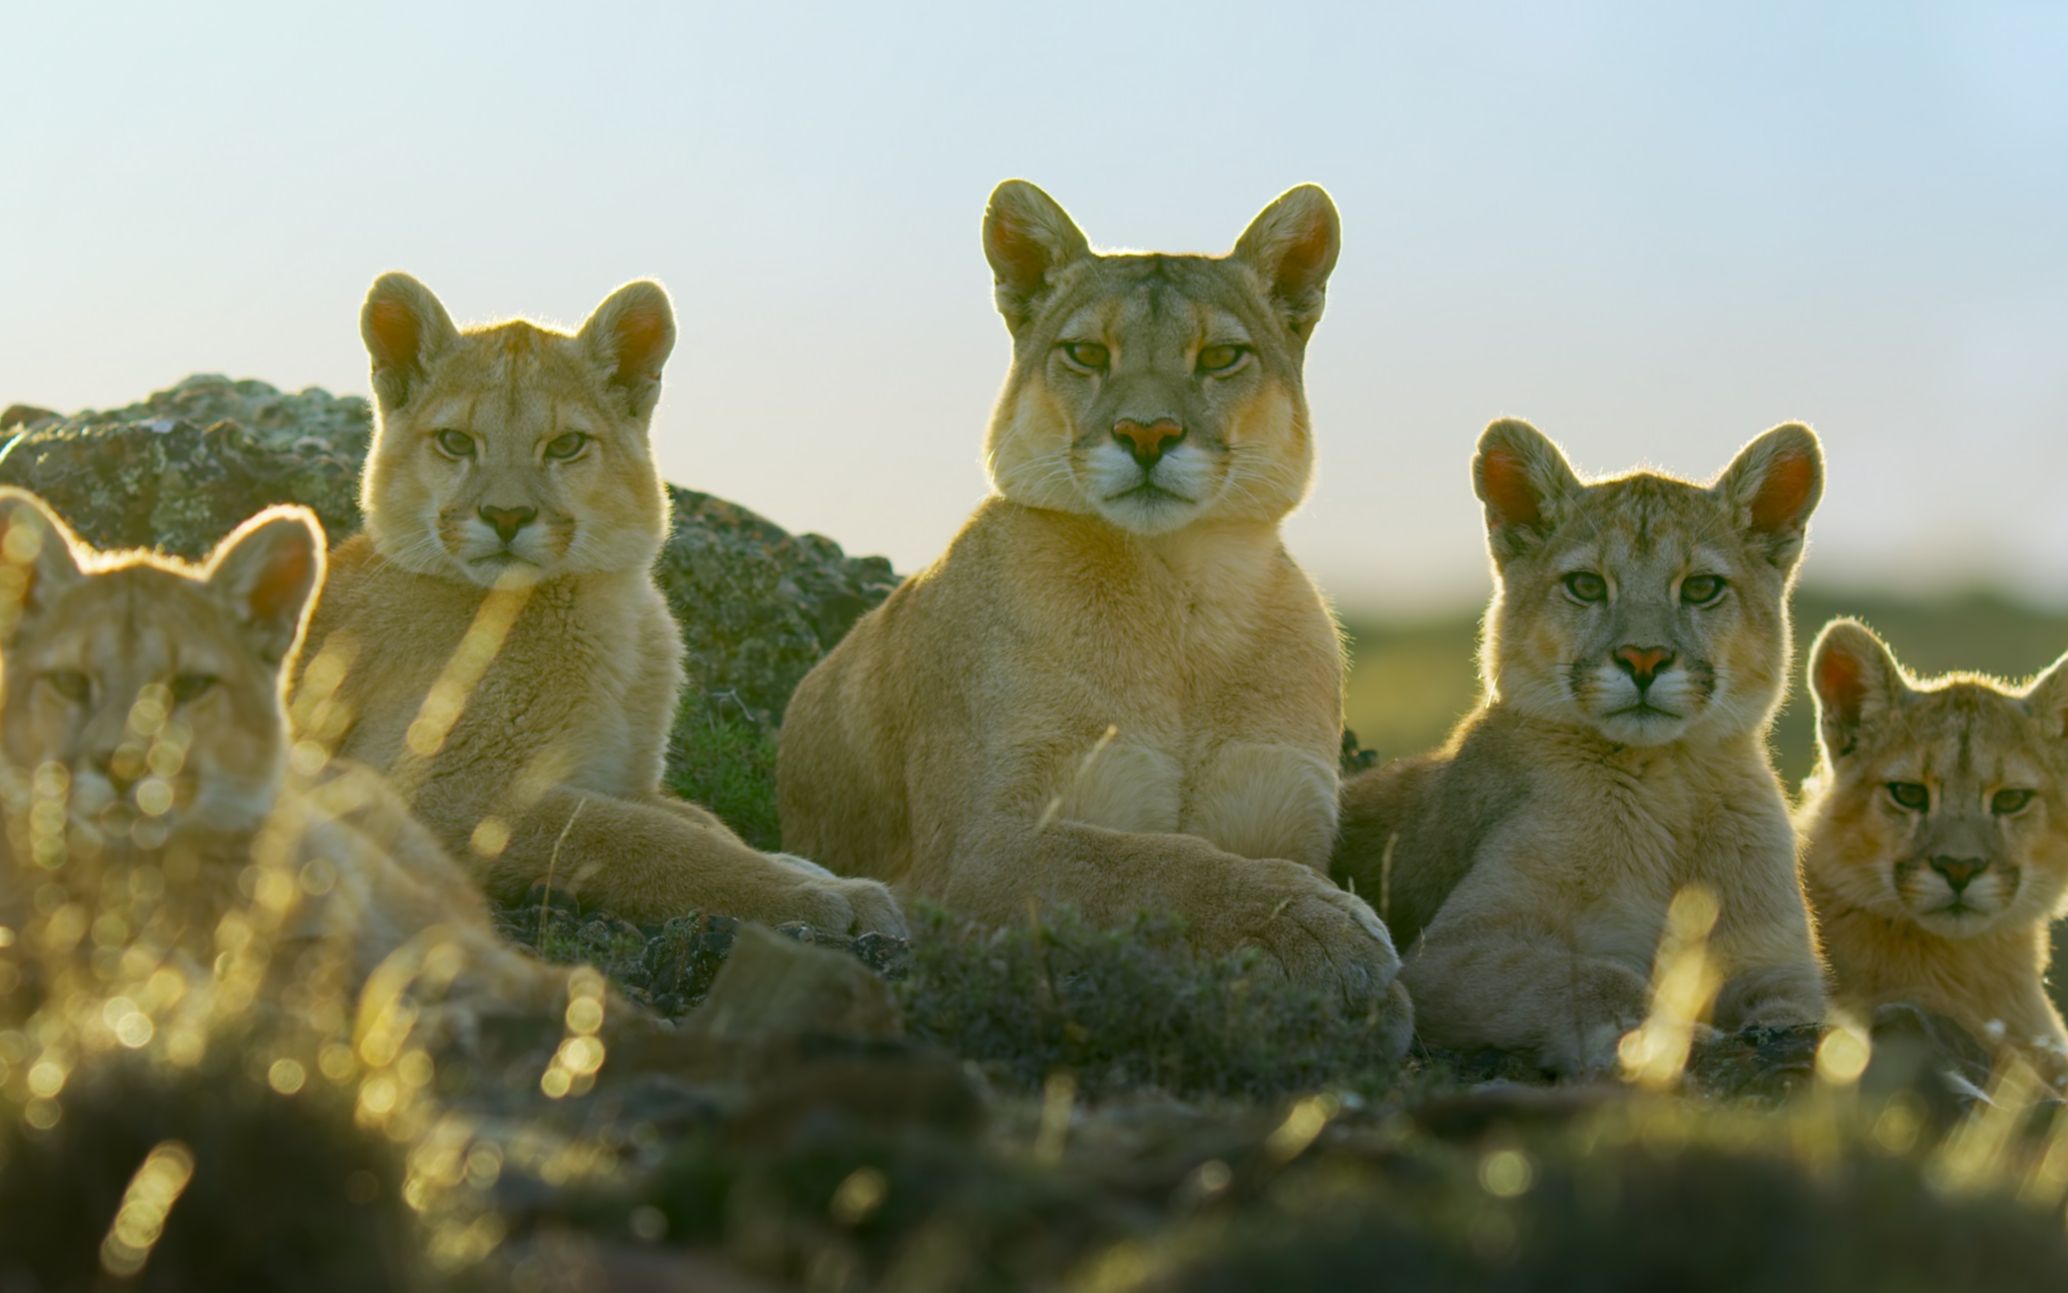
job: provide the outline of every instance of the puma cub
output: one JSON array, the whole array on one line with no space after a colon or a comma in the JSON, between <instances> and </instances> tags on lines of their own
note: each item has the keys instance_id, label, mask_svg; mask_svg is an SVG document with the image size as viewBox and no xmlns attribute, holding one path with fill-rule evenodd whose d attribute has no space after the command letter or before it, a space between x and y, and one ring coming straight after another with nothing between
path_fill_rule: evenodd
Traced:
<instances>
[{"instance_id":1,"label":"puma cub","mask_svg":"<svg viewBox=\"0 0 2068 1293\"><path fill-rule=\"evenodd\" d=\"M668 503L647 438L662 369L676 336L670 302L657 284L634 281L611 295L573 336L519 320L459 331L428 288L394 272L375 281L361 316L380 418L361 487L366 530L338 547L310 635L317 648L295 685L310 736L392 775L418 814L499 900L514 900L540 880L644 922L705 910L771 922L802 920L824 929L904 932L901 912L883 885L833 876L808 861L753 850L712 814L662 791L664 748L684 680L680 635L650 571L667 534Z\"/></svg>"},{"instance_id":2,"label":"puma cub","mask_svg":"<svg viewBox=\"0 0 2068 1293\"><path fill-rule=\"evenodd\" d=\"M452 994L503 1009L549 1009L567 1004L569 974L521 954L496 937L480 894L371 772L291 757L281 675L299 647L308 607L323 578L323 535L311 512L277 507L249 519L200 568L150 553L98 553L84 546L32 494L0 489L0 800L7 825L0 857L0 918L20 933L38 915L54 930L87 931L86 956L114 983L128 963L144 978L168 955L196 970L218 964L218 955L270 943L272 987L293 1010L318 1013L348 1007L368 977L400 949L446 944L459 952ZM74 950L38 942L24 954Z\"/></svg>"},{"instance_id":3,"label":"puma cub","mask_svg":"<svg viewBox=\"0 0 2068 1293\"><path fill-rule=\"evenodd\" d=\"M1550 440L1522 421L1501 420L1486 429L1473 464L1474 489L1484 505L1497 589L1485 621L1484 700L1439 753L1382 767L1346 783L1336 869L1376 903L1408 948L1403 977L1415 997L1421 1037L1444 1046L1492 1046L1529 1052L1558 1073L1601 1073L1614 1066L1619 1038L1646 1017L1653 960L1670 900L1687 885L1707 886L1721 906L1709 949L1727 976L1714 1012L1720 1026L1815 1023L1822 1016L1822 982L1796 871L1794 838L1764 737L1782 694L1790 649L1786 598L1823 481L1820 445L1806 427L1783 425L1754 440L1709 488L1646 471L1585 484Z\"/></svg>"},{"instance_id":4,"label":"puma cub","mask_svg":"<svg viewBox=\"0 0 2068 1293\"><path fill-rule=\"evenodd\" d=\"M1797 820L1805 843L1804 878L1834 976L1837 1005L1865 1016L1886 1002L1910 1002L1950 1017L1979 1039L2026 1058L2056 1085L2068 1080L2068 1032L2045 990L2049 922L2063 912L2068 890L2068 657L2022 690L1971 674L1916 681L1904 671L1880 639L1858 622L1840 619L1825 627L1813 650L1809 673L1819 716L1820 766L1807 782Z\"/></svg>"},{"instance_id":5,"label":"puma cub","mask_svg":"<svg viewBox=\"0 0 2068 1293\"><path fill-rule=\"evenodd\" d=\"M1387 931L1366 904L1330 883L1324 871L1335 823L1343 664L1334 622L1314 586L1281 546L1278 525L1306 492L1314 458L1301 366L1339 247L1338 215L1319 187L1296 187L1263 210L1229 255L1096 254L1060 206L1032 184L1008 180L993 193L982 234L1014 354L985 448L994 491L940 557L864 618L797 689L782 734L777 781L785 840L846 873L865 873L988 922L1014 922L1055 903L1108 923L1147 909L1178 914L1204 951L1257 946L1289 974L1383 1007L1402 1047L1409 1015Z\"/></svg>"}]
</instances>

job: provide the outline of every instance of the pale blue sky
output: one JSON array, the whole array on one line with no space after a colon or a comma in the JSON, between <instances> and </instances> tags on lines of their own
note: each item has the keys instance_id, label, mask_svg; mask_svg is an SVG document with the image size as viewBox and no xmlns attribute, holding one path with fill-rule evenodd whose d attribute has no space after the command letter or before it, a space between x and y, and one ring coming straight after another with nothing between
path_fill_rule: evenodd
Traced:
<instances>
[{"instance_id":1,"label":"pale blue sky","mask_svg":"<svg viewBox=\"0 0 2068 1293\"><path fill-rule=\"evenodd\" d=\"M1098 244L1221 251L1276 192L1305 179L1326 184L1343 210L1347 241L1308 363L1322 464L1314 499L1288 526L1293 547L1348 609L1405 610L1478 601L1486 576L1466 465L1477 429L1497 413L1532 417L1594 471L1648 461L1706 476L1764 426L1801 417L1826 436L1832 479L1810 554L1812 577L1904 584L1987 578L2051 603L2068 592L2068 4L871 5L849 9L624 5L85 6L0 3L8 75L0 121L0 403L114 405L198 370L364 391L355 311L371 277L389 267L418 273L462 320L526 312L572 324L620 280L653 275L674 292L682 330L655 430L667 474L911 568L936 553L983 491L978 442L1009 351L978 245L978 216L995 181L1022 174L1054 193Z\"/></svg>"}]
</instances>

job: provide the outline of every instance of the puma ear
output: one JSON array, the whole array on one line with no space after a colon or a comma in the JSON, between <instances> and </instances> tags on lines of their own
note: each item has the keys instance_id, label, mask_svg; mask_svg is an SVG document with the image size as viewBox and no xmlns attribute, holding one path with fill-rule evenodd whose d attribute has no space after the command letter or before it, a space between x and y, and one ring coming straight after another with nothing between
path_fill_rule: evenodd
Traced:
<instances>
[{"instance_id":1,"label":"puma ear","mask_svg":"<svg viewBox=\"0 0 2068 1293\"><path fill-rule=\"evenodd\" d=\"M372 383L383 411L402 408L419 388L432 363L459 335L444 307L429 289L407 273L391 272L376 278L361 310L361 334L372 361Z\"/></svg>"},{"instance_id":2,"label":"puma ear","mask_svg":"<svg viewBox=\"0 0 2068 1293\"><path fill-rule=\"evenodd\" d=\"M1783 569L1791 568L1800 557L1809 518L1821 497L1824 473L1822 450L1815 434L1804 425L1792 423L1775 427L1746 445L1714 487L1735 509L1740 527L1763 543L1772 564Z\"/></svg>"},{"instance_id":3,"label":"puma ear","mask_svg":"<svg viewBox=\"0 0 2068 1293\"><path fill-rule=\"evenodd\" d=\"M1852 753L1861 735L1894 709L1908 688L1902 669L1882 639L1857 620L1839 619L1825 625L1812 648L1808 678L1819 718L1819 740L1828 762Z\"/></svg>"},{"instance_id":4,"label":"puma ear","mask_svg":"<svg viewBox=\"0 0 2068 1293\"><path fill-rule=\"evenodd\" d=\"M1530 424L1518 419L1499 419L1489 425L1482 434L1472 466L1475 493L1484 505L1490 547L1497 563L1503 565L1535 545L1554 527L1566 504L1584 488L1557 445Z\"/></svg>"},{"instance_id":5,"label":"puma ear","mask_svg":"<svg viewBox=\"0 0 2068 1293\"><path fill-rule=\"evenodd\" d=\"M1055 283L1055 276L1062 268L1091 253L1088 240L1059 204L1031 182L1011 178L999 184L992 194L985 213L982 232L985 255L993 271L996 305L1015 334L1030 321Z\"/></svg>"},{"instance_id":6,"label":"puma ear","mask_svg":"<svg viewBox=\"0 0 2068 1293\"><path fill-rule=\"evenodd\" d=\"M660 285L647 279L627 283L602 301L577 334L606 371L610 384L622 393L632 417L643 420L650 416L659 397L661 371L677 339L670 297Z\"/></svg>"},{"instance_id":7,"label":"puma ear","mask_svg":"<svg viewBox=\"0 0 2068 1293\"><path fill-rule=\"evenodd\" d=\"M78 543L66 524L36 495L14 487L0 487L0 646L12 642L20 627L46 606L58 592L84 577L74 547Z\"/></svg>"},{"instance_id":8,"label":"puma ear","mask_svg":"<svg viewBox=\"0 0 2068 1293\"><path fill-rule=\"evenodd\" d=\"M2056 737L2068 737L2068 655L2064 655L2030 685L2025 694L2025 703L2032 712L2041 717L2050 733Z\"/></svg>"},{"instance_id":9,"label":"puma ear","mask_svg":"<svg viewBox=\"0 0 2068 1293\"><path fill-rule=\"evenodd\" d=\"M260 657L274 666L282 664L297 647L325 572L325 536L314 512L299 506L276 506L252 516L216 546L203 572L212 592L222 600Z\"/></svg>"},{"instance_id":10,"label":"puma ear","mask_svg":"<svg viewBox=\"0 0 2068 1293\"><path fill-rule=\"evenodd\" d=\"M1341 238L1338 212L1327 192L1315 184L1303 184L1288 190L1259 213L1238 241L1233 255L1256 270L1291 331L1305 341L1322 314L1326 282L1338 259Z\"/></svg>"}]
</instances>

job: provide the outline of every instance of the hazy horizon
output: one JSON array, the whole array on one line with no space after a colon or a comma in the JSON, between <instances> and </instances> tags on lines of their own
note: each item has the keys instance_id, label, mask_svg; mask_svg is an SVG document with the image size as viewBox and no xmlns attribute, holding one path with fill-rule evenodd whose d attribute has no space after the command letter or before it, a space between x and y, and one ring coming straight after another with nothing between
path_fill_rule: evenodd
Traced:
<instances>
[{"instance_id":1,"label":"hazy horizon","mask_svg":"<svg viewBox=\"0 0 2068 1293\"><path fill-rule=\"evenodd\" d=\"M1052 7L1022 29L958 6L892 6L861 15L654 6L507 6L487 23L458 10L376 5L284 21L274 7L11 13L11 106L0 128L14 183L0 238L0 398L71 410L126 404L197 370L364 394L356 308L376 272L410 269L463 320L523 314L573 325L619 281L654 276L674 293L681 332L654 432L667 475L910 569L934 556L983 492L980 437L1009 352L977 240L984 197L1001 177L1024 174L1058 197L1096 244L1221 252L1266 200L1296 181L1322 182L1342 207L1346 245L1307 364L1322 465L1313 498L1286 528L1293 549L1349 614L1417 614L1470 605L1485 593L1483 548L1465 466L1479 427L1498 414L1527 415L1595 473L1648 463L1706 479L1765 426L1801 418L1825 437L1831 476L1805 575L1811 582L1930 591L1984 583L2041 605L2068 602L2068 518L2055 485L2068 463L2068 7L2006 4L1709 8L1691 5L1291 6Z\"/></svg>"}]
</instances>

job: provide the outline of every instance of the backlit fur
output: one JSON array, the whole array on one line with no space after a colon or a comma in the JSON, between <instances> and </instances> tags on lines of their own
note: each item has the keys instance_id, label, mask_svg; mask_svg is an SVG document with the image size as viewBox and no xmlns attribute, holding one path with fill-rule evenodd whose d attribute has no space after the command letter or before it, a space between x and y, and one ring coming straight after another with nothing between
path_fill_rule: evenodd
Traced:
<instances>
[{"instance_id":1,"label":"backlit fur","mask_svg":"<svg viewBox=\"0 0 2068 1293\"><path fill-rule=\"evenodd\" d=\"M1403 977L1416 999L1422 1036L1434 1044L1528 1049L1560 1073L1603 1072L1615 1066L1619 1038L1646 1017L1653 962L1670 900L1691 884L1713 891L1721 912L1709 950L1726 977L1714 1018L1722 1026L1816 1022L1822 1011L1821 976L1799 886L1786 806L1766 752L1765 731L1781 698L1790 650L1786 598L1823 480L1819 447L1807 428L1783 425L1754 440L1712 486L1647 472L1583 483L1554 444L1525 423L1504 419L1482 435L1472 477L1486 514L1496 584L1483 649L1484 699L1439 753L1385 765L1346 784L1336 870L1379 907L1409 949ZM1645 689L1614 654L1624 647L1660 662Z\"/></svg>"},{"instance_id":2,"label":"backlit fur","mask_svg":"<svg viewBox=\"0 0 2068 1293\"><path fill-rule=\"evenodd\" d=\"M1290 975L1333 988L1382 1017L1389 1043L1404 1046L1409 1013L1388 934L1367 906L1322 874L1334 826L1342 683L1341 650L1328 608L1280 543L1277 524L1304 490L1312 453L1299 363L1336 250L1336 212L1318 188L1295 188L1264 210L1230 256L1096 255L1059 206L1031 185L1010 180L994 193L984 229L999 304L1013 337L1014 362L991 423L988 456L995 488L941 558L908 580L805 679L788 708L777 778L785 840L843 872L868 874L991 923L1019 922L1046 907L1069 904L1094 921L1120 922L1145 909L1181 915L1198 946L1215 953L1253 945ZM1180 425L1184 438L1148 472L1114 439L1119 420ZM1200 372L1202 347L1247 347L1224 373ZM1103 347L1104 369L1058 352L1064 343Z\"/></svg>"},{"instance_id":3,"label":"backlit fur","mask_svg":"<svg viewBox=\"0 0 2068 1293\"><path fill-rule=\"evenodd\" d=\"M2062 914L2068 891L2068 660L2024 687L1969 673L1915 680L1866 626L1842 619L1826 627L1812 652L1809 679L1818 702L1820 762L1805 786L1798 821L1805 843L1805 878L1832 968L1837 1002L1865 1018L1884 1002L1907 1001L1952 1018L1984 1042L2028 1059L2057 1084L2068 1079L2068 1035L2044 988L2050 922ZM1917 807L1898 801L1915 787L1925 795Z\"/></svg>"},{"instance_id":4,"label":"backlit fur","mask_svg":"<svg viewBox=\"0 0 2068 1293\"><path fill-rule=\"evenodd\" d=\"M270 508L238 528L201 567L145 552L99 553L83 545L33 495L0 489L0 787L6 826L0 857L0 912L17 928L33 919L90 931L77 959L108 988L153 972L165 955L203 975L228 955L262 950L271 960L267 1001L348 1029L351 1002L372 973L402 948L448 944L459 952L443 1000L466 1003L448 1022L463 1027L478 1009L553 1009L567 1000L567 971L536 963L498 940L479 894L376 775L291 752L283 702L282 670L293 660L323 571L323 532L305 508ZM46 934L23 951L63 957L75 948Z\"/></svg>"},{"instance_id":5,"label":"backlit fur","mask_svg":"<svg viewBox=\"0 0 2068 1293\"><path fill-rule=\"evenodd\" d=\"M516 901L540 880L647 922L708 910L773 922L801 920L829 929L902 931L902 916L885 888L750 848L710 813L662 791L665 745L684 681L680 635L651 571L667 533L667 500L650 452L649 425L675 329L669 300L656 284L635 281L610 296L571 334L518 320L459 331L431 291L405 274L388 274L375 283L361 315L379 416L361 493L368 526L332 554L332 581L310 631L315 648L297 685L296 720L312 739L391 774L422 818L498 899ZM501 533L496 517L531 517Z\"/></svg>"}]
</instances>

